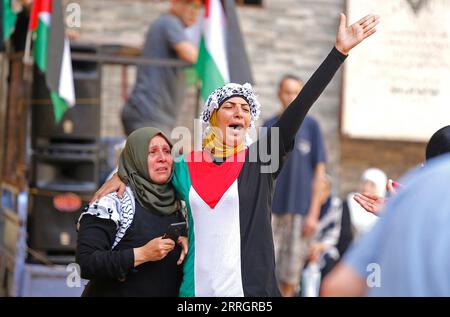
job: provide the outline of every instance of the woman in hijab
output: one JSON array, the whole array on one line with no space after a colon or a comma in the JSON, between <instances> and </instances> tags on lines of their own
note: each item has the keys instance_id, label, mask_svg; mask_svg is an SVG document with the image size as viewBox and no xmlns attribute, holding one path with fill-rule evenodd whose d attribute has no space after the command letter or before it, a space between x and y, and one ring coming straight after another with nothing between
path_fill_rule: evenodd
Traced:
<instances>
[{"instance_id":1,"label":"woman in hijab","mask_svg":"<svg viewBox=\"0 0 450 317\"><path fill-rule=\"evenodd\" d=\"M177 242L162 237L170 224L184 221L180 211L180 203L170 182L173 174L173 159L171 155L171 144L168 139L160 130L153 128L142 128L133 132L128 138L124 149L120 156L118 174L128 184L121 200L116 193L109 194L87 208L81 215L78 222L79 229L76 259L81 269L81 277L90 280L82 296L177 296L182 276L181 264L187 251L187 237L179 237Z\"/></svg>"},{"instance_id":2,"label":"woman in hijab","mask_svg":"<svg viewBox=\"0 0 450 317\"><path fill-rule=\"evenodd\" d=\"M327 57L271 130L251 145L248 136L248 128L255 125L260 112L260 105L250 84L243 85L231 83L217 89L210 94L204 106L201 118L207 127L202 150L189 153L176 162L173 183L182 200L186 201L189 225L189 251L184 264L184 273L180 296L280 296L275 274L275 262L271 223L271 200L274 180L279 172L278 164L271 164L260 154L262 148L271 149L268 155L272 160L281 161L292 149L295 136L308 111L329 83L351 49L375 32L374 28L378 23L378 17L370 14L347 28L345 15L342 14L335 45ZM97 193L96 198L106 192L116 191L120 186L115 176L110 184Z\"/></svg>"}]
</instances>

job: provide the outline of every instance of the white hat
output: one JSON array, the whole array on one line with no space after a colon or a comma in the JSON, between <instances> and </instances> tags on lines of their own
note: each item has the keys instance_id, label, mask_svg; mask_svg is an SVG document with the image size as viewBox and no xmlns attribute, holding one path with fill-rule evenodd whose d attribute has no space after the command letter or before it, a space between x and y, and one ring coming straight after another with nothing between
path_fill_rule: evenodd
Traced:
<instances>
[{"instance_id":1,"label":"white hat","mask_svg":"<svg viewBox=\"0 0 450 317\"><path fill-rule=\"evenodd\" d=\"M366 170L363 173L361 177L361 181L369 181L373 182L376 186L376 194L379 196L384 197L386 193L386 189L387 177L385 173L380 169L376 168L370 168Z\"/></svg>"}]
</instances>

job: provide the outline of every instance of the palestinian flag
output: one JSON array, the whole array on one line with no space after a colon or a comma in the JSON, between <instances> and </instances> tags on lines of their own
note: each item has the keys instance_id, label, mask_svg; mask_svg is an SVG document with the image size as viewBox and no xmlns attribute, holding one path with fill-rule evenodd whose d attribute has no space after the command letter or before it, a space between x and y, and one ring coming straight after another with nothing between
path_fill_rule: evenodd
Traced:
<instances>
[{"instance_id":1,"label":"palestinian flag","mask_svg":"<svg viewBox=\"0 0 450 317\"><path fill-rule=\"evenodd\" d=\"M15 25L17 18L17 13L12 9L11 4L11 0L0 0L1 1L1 15L2 21L1 25L2 31L2 38L3 42L6 42L14 31Z\"/></svg>"},{"instance_id":2,"label":"palestinian flag","mask_svg":"<svg viewBox=\"0 0 450 317\"><path fill-rule=\"evenodd\" d=\"M35 0L30 20L30 30L35 33L34 56L35 62L38 68L46 74L46 82L49 89L54 111L55 121L58 124L67 109L75 104L75 97L70 47L69 41L65 35L65 30L63 16L63 10L61 0Z\"/></svg>"},{"instance_id":3,"label":"palestinian flag","mask_svg":"<svg viewBox=\"0 0 450 317\"><path fill-rule=\"evenodd\" d=\"M252 83L253 82L248 60L235 9L235 0L206 0L204 17L199 21L200 27L199 55L196 65L196 69L202 83L201 96L203 100L206 100L209 94L215 89L229 82L233 82L242 84L246 82Z\"/></svg>"}]
</instances>

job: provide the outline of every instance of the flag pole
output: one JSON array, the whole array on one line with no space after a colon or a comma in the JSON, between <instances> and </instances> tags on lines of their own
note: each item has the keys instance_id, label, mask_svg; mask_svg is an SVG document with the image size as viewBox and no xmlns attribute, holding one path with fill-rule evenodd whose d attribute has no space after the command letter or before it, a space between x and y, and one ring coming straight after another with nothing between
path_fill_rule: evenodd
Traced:
<instances>
[{"instance_id":1,"label":"flag pole","mask_svg":"<svg viewBox=\"0 0 450 317\"><path fill-rule=\"evenodd\" d=\"M33 59L31 56L31 41L32 33L29 28L27 32L27 33L25 50L23 59L23 63L28 66L32 65L33 61Z\"/></svg>"},{"instance_id":2,"label":"flag pole","mask_svg":"<svg viewBox=\"0 0 450 317\"><path fill-rule=\"evenodd\" d=\"M199 119L202 111L201 96L201 81L197 80L195 85L196 89L196 111L194 121L194 151L201 151L202 149L203 126L203 125Z\"/></svg>"}]
</instances>

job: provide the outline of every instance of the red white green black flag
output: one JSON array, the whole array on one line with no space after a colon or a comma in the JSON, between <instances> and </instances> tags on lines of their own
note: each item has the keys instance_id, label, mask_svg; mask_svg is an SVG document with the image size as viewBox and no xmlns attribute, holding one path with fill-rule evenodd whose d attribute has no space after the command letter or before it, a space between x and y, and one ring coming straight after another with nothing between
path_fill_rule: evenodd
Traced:
<instances>
[{"instance_id":1,"label":"red white green black flag","mask_svg":"<svg viewBox=\"0 0 450 317\"><path fill-rule=\"evenodd\" d=\"M65 112L68 108L75 105L75 97L72 66L70 51L70 44L68 39L65 35L65 30L61 0L35 0L33 6L32 13L30 19L30 30L35 33L34 52L35 63L41 71L45 73L46 77L46 82L49 89L54 111L55 118L55 122L59 123Z\"/></svg>"}]
</instances>

